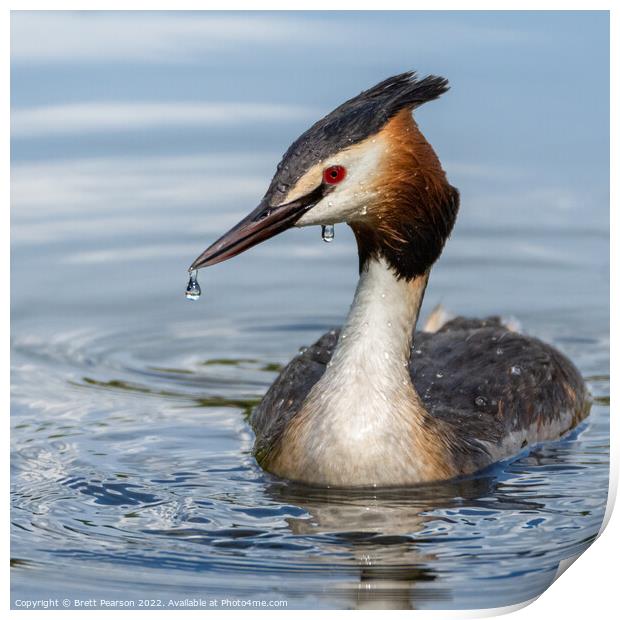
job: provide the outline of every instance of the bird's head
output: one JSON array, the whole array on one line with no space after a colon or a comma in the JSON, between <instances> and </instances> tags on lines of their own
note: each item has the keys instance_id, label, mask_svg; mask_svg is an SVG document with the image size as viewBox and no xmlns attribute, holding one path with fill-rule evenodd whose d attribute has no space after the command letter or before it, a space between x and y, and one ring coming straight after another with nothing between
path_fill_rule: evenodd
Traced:
<instances>
[{"instance_id":1,"label":"bird's head","mask_svg":"<svg viewBox=\"0 0 620 620\"><path fill-rule=\"evenodd\" d=\"M388 79L343 104L312 126L291 145L280 162L268 190L257 208L203 252L193 263L189 270L198 269L224 261L293 226L324 225L345 222L351 226L357 239L361 266L373 255L383 255L399 277L409 279L425 273L439 256L455 221L459 199L457 190L450 185L437 157L412 118L411 110L426 102L437 98L448 89L447 80L432 75L418 81L414 73L405 73Z\"/></svg>"}]
</instances>

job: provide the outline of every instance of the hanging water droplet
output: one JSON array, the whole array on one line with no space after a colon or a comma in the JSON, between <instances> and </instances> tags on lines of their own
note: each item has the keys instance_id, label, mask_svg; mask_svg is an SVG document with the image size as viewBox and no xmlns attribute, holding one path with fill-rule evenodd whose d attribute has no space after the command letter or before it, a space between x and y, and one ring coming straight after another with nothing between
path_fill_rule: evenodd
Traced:
<instances>
[{"instance_id":1,"label":"hanging water droplet","mask_svg":"<svg viewBox=\"0 0 620 620\"><path fill-rule=\"evenodd\" d=\"M330 224L326 225L322 225L322 240L328 243L332 241L333 241L335 233L334 232L334 226Z\"/></svg>"},{"instance_id":2,"label":"hanging water droplet","mask_svg":"<svg viewBox=\"0 0 620 620\"><path fill-rule=\"evenodd\" d=\"M512 366L511 369L511 374L516 375L521 375L521 368L518 366Z\"/></svg>"},{"instance_id":3,"label":"hanging water droplet","mask_svg":"<svg viewBox=\"0 0 620 620\"><path fill-rule=\"evenodd\" d=\"M201 290L199 284L197 280L197 270L191 271L185 294L186 298L190 300L198 300L201 294Z\"/></svg>"}]
</instances>

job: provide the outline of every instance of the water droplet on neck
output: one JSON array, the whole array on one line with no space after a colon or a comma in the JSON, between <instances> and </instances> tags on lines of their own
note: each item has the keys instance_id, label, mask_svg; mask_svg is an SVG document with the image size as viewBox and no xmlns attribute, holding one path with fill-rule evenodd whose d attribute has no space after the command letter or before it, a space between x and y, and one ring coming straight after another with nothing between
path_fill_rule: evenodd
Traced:
<instances>
[{"instance_id":1,"label":"water droplet on neck","mask_svg":"<svg viewBox=\"0 0 620 620\"><path fill-rule=\"evenodd\" d=\"M201 290L199 284L197 280L197 270L191 271L185 294L186 299L193 300L198 300L201 294Z\"/></svg>"},{"instance_id":2,"label":"water droplet on neck","mask_svg":"<svg viewBox=\"0 0 620 620\"><path fill-rule=\"evenodd\" d=\"M330 224L322 226L322 237L323 241L330 243L329 242L333 241L335 233L334 232L334 226Z\"/></svg>"},{"instance_id":3,"label":"water droplet on neck","mask_svg":"<svg viewBox=\"0 0 620 620\"><path fill-rule=\"evenodd\" d=\"M512 366L511 369L511 374L516 375L521 375L521 368L518 366Z\"/></svg>"}]
</instances>

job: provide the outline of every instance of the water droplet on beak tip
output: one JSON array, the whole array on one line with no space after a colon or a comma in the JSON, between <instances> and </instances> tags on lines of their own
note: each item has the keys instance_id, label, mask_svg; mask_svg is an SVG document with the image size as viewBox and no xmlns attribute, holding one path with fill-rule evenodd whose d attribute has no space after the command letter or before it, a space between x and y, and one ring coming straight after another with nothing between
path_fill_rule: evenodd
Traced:
<instances>
[{"instance_id":1,"label":"water droplet on beak tip","mask_svg":"<svg viewBox=\"0 0 620 620\"><path fill-rule=\"evenodd\" d=\"M199 284L197 280L197 269L190 272L189 279L185 293L186 299L191 300L198 300L201 294L201 290Z\"/></svg>"}]
</instances>

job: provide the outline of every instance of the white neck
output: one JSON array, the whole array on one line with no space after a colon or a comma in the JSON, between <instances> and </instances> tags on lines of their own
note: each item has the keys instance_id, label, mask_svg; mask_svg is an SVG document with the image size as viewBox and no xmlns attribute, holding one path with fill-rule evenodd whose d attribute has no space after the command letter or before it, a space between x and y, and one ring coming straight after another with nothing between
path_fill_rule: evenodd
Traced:
<instances>
[{"instance_id":1,"label":"white neck","mask_svg":"<svg viewBox=\"0 0 620 620\"><path fill-rule=\"evenodd\" d=\"M422 453L430 439L424 436L424 409L410 379L409 364L411 342L429 274L410 281L399 279L383 259L370 259L363 269L351 308L331 360L324 374L311 390L294 422L288 430L279 474L319 484L339 486L407 484L426 475L425 468L430 465Z\"/></svg>"},{"instance_id":2,"label":"white neck","mask_svg":"<svg viewBox=\"0 0 620 620\"><path fill-rule=\"evenodd\" d=\"M412 339L428 277L424 276L411 281L399 280L383 259L370 259L362 271L353 302L326 374L342 373L363 376L382 391L386 397L394 386L395 378L409 380L408 364Z\"/></svg>"}]
</instances>

